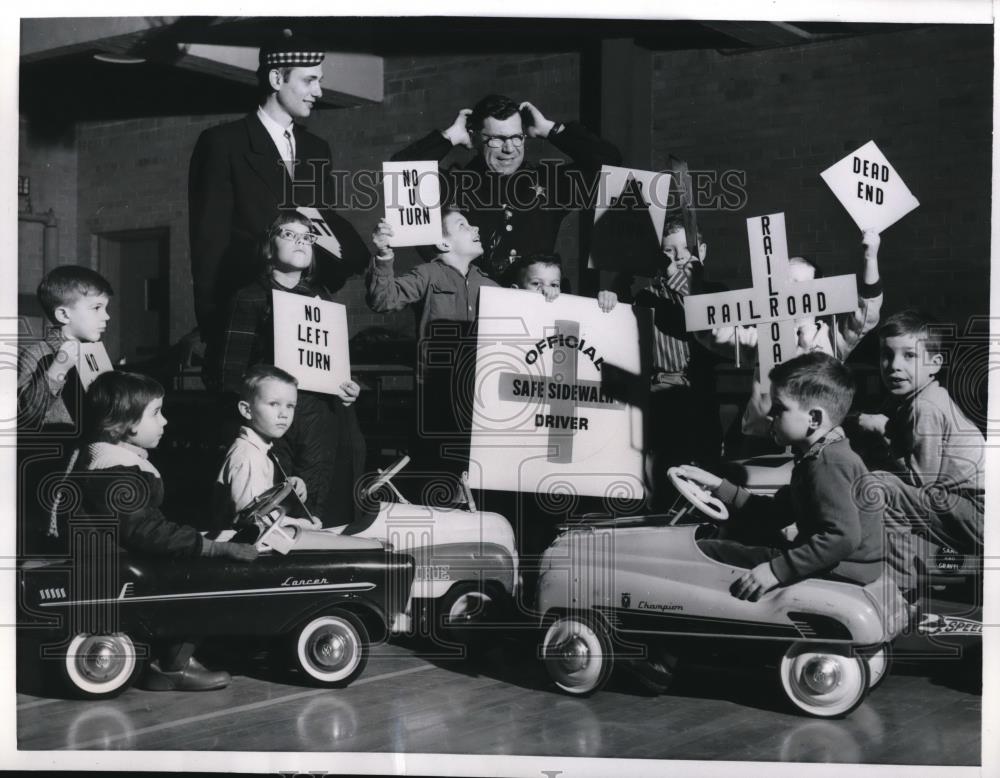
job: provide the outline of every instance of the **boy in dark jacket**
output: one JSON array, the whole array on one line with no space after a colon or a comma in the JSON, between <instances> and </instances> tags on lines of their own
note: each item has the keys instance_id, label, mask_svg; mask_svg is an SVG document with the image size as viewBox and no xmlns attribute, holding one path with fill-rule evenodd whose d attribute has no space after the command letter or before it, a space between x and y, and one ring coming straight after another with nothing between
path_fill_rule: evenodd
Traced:
<instances>
[{"instance_id":1,"label":"boy in dark jacket","mask_svg":"<svg viewBox=\"0 0 1000 778\"><path fill-rule=\"evenodd\" d=\"M772 498L759 496L696 467L681 466L682 473L737 509L720 538L699 540L699 547L709 558L751 569L733 585L733 596L753 601L777 586L824 574L863 585L877 580L883 568L881 513L855 498L871 476L859 457L852 451L840 425L853 400L854 384L849 369L830 355L811 352L776 366L770 373L772 404L770 414L773 438L781 446L791 445L796 461L789 486L784 487ZM798 533L789 541L780 530L793 523Z\"/></svg>"}]
</instances>

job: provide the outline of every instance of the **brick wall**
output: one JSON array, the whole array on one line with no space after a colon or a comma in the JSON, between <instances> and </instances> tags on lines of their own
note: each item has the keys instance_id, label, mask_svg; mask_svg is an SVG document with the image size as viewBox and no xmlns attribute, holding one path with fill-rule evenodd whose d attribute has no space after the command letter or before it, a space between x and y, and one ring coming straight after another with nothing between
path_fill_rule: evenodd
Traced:
<instances>
[{"instance_id":1,"label":"brick wall","mask_svg":"<svg viewBox=\"0 0 1000 778\"><path fill-rule=\"evenodd\" d=\"M855 271L861 262L860 232L819 176L821 171L870 139L874 139L922 205L884 233L880 256L887 314L908 306L919 306L963 327L967 316L989 312L992 33L989 27L955 25L869 35L817 44L726 55L713 51L663 52L654 58L654 163L665 166L669 152L688 161L693 170L745 170L749 200L739 212L700 211L699 223L708 242L711 276L738 287L750 284L745 218L784 210L790 253L815 257L828 275Z\"/></svg>"},{"instance_id":2,"label":"brick wall","mask_svg":"<svg viewBox=\"0 0 1000 778\"><path fill-rule=\"evenodd\" d=\"M823 168L874 137L923 205L885 233L882 254L887 310L919 304L952 319L987 310L988 292L992 45L990 28L941 26L727 56L714 51L661 52L654 57L654 165L665 166L668 152L687 160L694 170L746 170L749 201L740 212L705 211L700 220L709 241L712 276L734 285L749 284L744 218L783 209L786 213L791 251L815 256L829 273L850 272L860 259L857 229L818 176ZM32 175L34 210L54 207L61 221L60 261L89 261L94 233L161 227L170 230L171 340L194 327L187 236L187 163L199 131L236 116L225 115L80 123L70 137L43 138L22 123L20 172ZM331 141L335 163L347 169L377 168L392 152L431 129L449 124L457 110L493 90L532 100L552 119L576 118L579 106L579 57L569 53L387 59L383 104L319 112L309 120L310 129ZM356 279L343 290L354 332L377 324L413 333L411 314L374 315L364 306L362 282ZM22 291L32 287L40 273L40 227L24 227L20 247ZM576 276L577 219L565 222L558 247ZM355 210L346 214L366 240L380 213ZM415 262L414 253L401 251L398 265L403 271ZM529 158L552 147L536 141ZM37 250L30 241L31 229L39 232Z\"/></svg>"},{"instance_id":3,"label":"brick wall","mask_svg":"<svg viewBox=\"0 0 1000 778\"><path fill-rule=\"evenodd\" d=\"M533 100L549 115L558 119L575 118L578 104L578 64L576 55L528 55L389 59L385 67L386 97L382 104L316 112L306 126L330 142L335 166L346 170L379 169L390 154L434 128L448 126L460 108L469 106L489 90ZM187 206L187 166L195 142L201 130L239 115L200 117L170 117L109 122L87 122L79 125L79 231L73 242L81 256L90 256L92 234L158 227L170 228L171 340L175 340L195 326L189 265ZM410 335L414 332L413 316L408 311L389 316L372 313L364 303L363 280L355 278L341 292L340 301L348 305L352 334L372 326L387 326ZM351 210L344 212L366 241L382 212ZM575 257L577 236L572 224L565 225L562 252ZM397 264L402 271L416 263L415 251L401 251ZM540 140L529 157L552 147ZM462 159L464 151L455 151L454 159Z\"/></svg>"},{"instance_id":4,"label":"brick wall","mask_svg":"<svg viewBox=\"0 0 1000 778\"><path fill-rule=\"evenodd\" d=\"M77 263L76 246L77 224L78 153L76 135L73 127L57 129L36 127L22 116L19 122L19 146L18 173L30 178L32 213L40 214L52 209L57 219L59 232L58 264ZM43 224L30 222L18 222L18 252L19 264L18 291L22 294L33 294L43 275Z\"/></svg>"}]
</instances>

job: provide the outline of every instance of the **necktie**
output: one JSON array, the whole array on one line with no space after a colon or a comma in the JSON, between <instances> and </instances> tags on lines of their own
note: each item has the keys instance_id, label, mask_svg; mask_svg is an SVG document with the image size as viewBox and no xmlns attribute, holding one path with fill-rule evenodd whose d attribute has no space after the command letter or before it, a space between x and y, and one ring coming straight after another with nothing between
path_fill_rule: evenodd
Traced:
<instances>
[{"instance_id":1,"label":"necktie","mask_svg":"<svg viewBox=\"0 0 1000 778\"><path fill-rule=\"evenodd\" d=\"M284 162L289 178L294 179L294 149L291 132L285 129L284 136L287 146L287 152Z\"/></svg>"}]
</instances>

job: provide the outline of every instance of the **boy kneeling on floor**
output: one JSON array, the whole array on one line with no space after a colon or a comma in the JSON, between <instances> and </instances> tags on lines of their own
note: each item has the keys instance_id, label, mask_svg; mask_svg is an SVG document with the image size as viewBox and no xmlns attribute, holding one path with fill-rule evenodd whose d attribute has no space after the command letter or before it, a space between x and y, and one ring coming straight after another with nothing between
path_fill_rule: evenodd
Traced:
<instances>
[{"instance_id":1,"label":"boy kneeling on floor","mask_svg":"<svg viewBox=\"0 0 1000 778\"><path fill-rule=\"evenodd\" d=\"M824 353L809 353L776 366L771 372L771 434L780 446L791 446L796 459L790 482L772 497L759 496L697 467L681 466L682 475L710 490L714 495L737 510L716 539L698 540L701 550L712 559L750 569L732 585L733 596L754 601L777 586L820 575L865 585L878 579L883 567L881 511L875 506L867 507L857 496L871 476L859 456L851 448L840 425L849 410L854 394L854 382L848 367ZM792 523L798 530L793 540L788 540L781 530Z\"/></svg>"}]
</instances>

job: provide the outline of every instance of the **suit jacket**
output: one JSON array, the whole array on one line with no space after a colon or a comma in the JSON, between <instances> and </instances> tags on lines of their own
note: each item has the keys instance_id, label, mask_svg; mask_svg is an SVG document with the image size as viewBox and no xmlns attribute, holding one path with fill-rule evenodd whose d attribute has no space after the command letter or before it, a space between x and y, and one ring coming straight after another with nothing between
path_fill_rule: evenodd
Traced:
<instances>
[{"instance_id":1,"label":"suit jacket","mask_svg":"<svg viewBox=\"0 0 1000 778\"><path fill-rule=\"evenodd\" d=\"M370 252L350 222L323 205L335 201L329 143L298 126L294 128L297 158L294 187L271 137L254 113L241 119L204 130L195 145L189 168L189 216L191 261L197 319L205 340L217 333L226 304L235 291L253 281L261 272L257 261L260 237L282 208L317 207L341 244L342 257L338 259L316 246L317 271L324 285L333 291L340 288L349 276L366 270Z\"/></svg>"}]
</instances>

